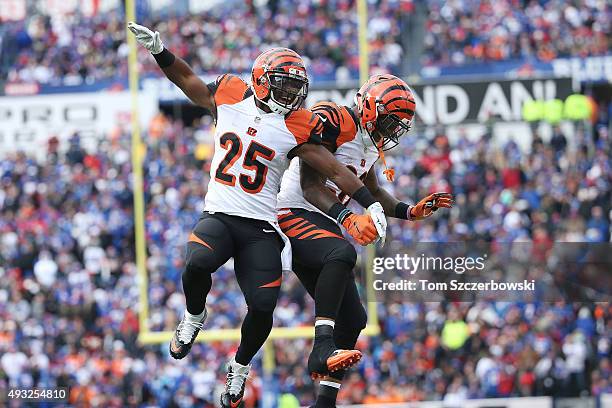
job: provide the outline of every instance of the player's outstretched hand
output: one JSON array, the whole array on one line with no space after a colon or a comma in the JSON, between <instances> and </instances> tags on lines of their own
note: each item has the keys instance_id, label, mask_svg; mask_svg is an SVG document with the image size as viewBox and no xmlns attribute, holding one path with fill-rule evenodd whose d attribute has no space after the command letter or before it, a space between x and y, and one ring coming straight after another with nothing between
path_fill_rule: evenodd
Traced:
<instances>
[{"instance_id":1,"label":"player's outstretched hand","mask_svg":"<svg viewBox=\"0 0 612 408\"><path fill-rule=\"evenodd\" d=\"M141 44L145 48L153 54L158 54L162 52L164 47L160 37L160 33L157 31L154 32L148 28L144 26L137 24L133 22L128 22L128 29L135 35L137 42Z\"/></svg>"},{"instance_id":2,"label":"player's outstretched hand","mask_svg":"<svg viewBox=\"0 0 612 408\"><path fill-rule=\"evenodd\" d=\"M453 196L449 193L442 192L438 192L432 194L421 200L414 206L410 207L409 214L411 220L421 220L430 216L440 208L450 208L453 206L454 202Z\"/></svg>"},{"instance_id":3,"label":"player's outstretched hand","mask_svg":"<svg viewBox=\"0 0 612 408\"><path fill-rule=\"evenodd\" d=\"M386 233L387 223L383 208L379 202L376 202L367 208L367 213L370 215L378 233L380 245L383 246L385 242L386 237Z\"/></svg>"},{"instance_id":4,"label":"player's outstretched hand","mask_svg":"<svg viewBox=\"0 0 612 408\"><path fill-rule=\"evenodd\" d=\"M362 215L352 213L345 218L342 224L350 235L354 238L357 243L364 246L372 243L377 237L377 233L376 228L370 216L366 214Z\"/></svg>"}]
</instances>

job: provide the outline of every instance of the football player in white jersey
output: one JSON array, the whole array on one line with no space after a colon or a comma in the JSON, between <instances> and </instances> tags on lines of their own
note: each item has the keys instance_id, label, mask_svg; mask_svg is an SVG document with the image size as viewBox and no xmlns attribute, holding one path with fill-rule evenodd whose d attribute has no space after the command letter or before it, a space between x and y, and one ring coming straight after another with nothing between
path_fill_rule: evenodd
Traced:
<instances>
[{"instance_id":1,"label":"football player in white jersey","mask_svg":"<svg viewBox=\"0 0 612 408\"><path fill-rule=\"evenodd\" d=\"M352 245L343 238L339 226L352 227L343 217L352 213L344 206L352 199L345 194L330 180L319 174L307 164L296 158L291 164L283 179L278 199L280 226L291 241L293 252L293 270L315 301L315 340L307 365L313 378L321 380L316 408L334 407L344 370L329 372L323 363L324 350L339 348L354 348L359 333L366 325L367 317L359 297L353 274L357 254ZM370 78L357 93L355 106L347 107L328 102L319 103L311 109L324 120L323 143L344 165L361 178L377 200L381 203L386 213L397 218L415 221L428 217L439 208L450 208L454 202L449 193L434 193L419 202L414 206L401 202L379 187L373 164L380 158L384 162L384 151L397 145L400 137L409 131L414 117L416 106L412 91L404 81L392 75L378 75ZM318 208L337 207L338 217L334 219ZM394 175L392 169L385 169L384 173L390 181Z\"/></svg>"},{"instance_id":2,"label":"football player in white jersey","mask_svg":"<svg viewBox=\"0 0 612 408\"><path fill-rule=\"evenodd\" d=\"M284 48L274 48L263 53L254 62L250 86L237 76L224 74L211 84L204 83L183 60L175 56L163 46L159 33L130 22L127 26L135 35L138 42L150 51L166 76L196 104L209 110L216 120L215 148L204 212L188 239L185 270L182 276L187 308L169 346L172 357L180 359L188 354L207 316L205 303L212 284L211 274L233 257L237 280L244 294L248 311L241 328L242 336L236 355L229 363L226 387L221 397L221 406L235 408L242 406L245 384L252 358L269 335L281 283L282 269L290 269L290 244L278 225L276 203L282 175L293 157L298 157L335 183L368 210L368 215L350 215L346 221L356 239L371 242L377 238L384 239L386 223L382 207L358 178L344 166L321 144L322 121L317 115L301 107L308 90L308 81L303 60L294 51ZM362 356L359 351L329 349L325 358L326 370L335 371L355 364ZM331 206L324 209L331 217L337 218L337 206Z\"/></svg>"}]
</instances>

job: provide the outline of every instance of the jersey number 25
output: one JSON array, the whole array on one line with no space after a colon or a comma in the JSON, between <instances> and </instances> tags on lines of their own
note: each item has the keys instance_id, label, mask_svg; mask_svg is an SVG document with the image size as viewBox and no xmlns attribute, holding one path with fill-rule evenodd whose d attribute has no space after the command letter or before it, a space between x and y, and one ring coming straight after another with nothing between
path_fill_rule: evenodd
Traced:
<instances>
[{"instance_id":1,"label":"jersey number 25","mask_svg":"<svg viewBox=\"0 0 612 408\"><path fill-rule=\"evenodd\" d=\"M265 183L268 167L263 163L257 160L258 156L270 161L275 157L275 151L252 140L247 150L242 165L244 169L256 172L254 176L244 174L240 174L239 179L239 184L244 191L251 194L255 194L261 191ZM219 165L215 174L215 180L223 184L230 186L235 186L236 182L236 176L227 172L242 155L243 146L239 137L234 133L229 132L223 134L220 138L220 146L227 150L226 155Z\"/></svg>"}]
</instances>

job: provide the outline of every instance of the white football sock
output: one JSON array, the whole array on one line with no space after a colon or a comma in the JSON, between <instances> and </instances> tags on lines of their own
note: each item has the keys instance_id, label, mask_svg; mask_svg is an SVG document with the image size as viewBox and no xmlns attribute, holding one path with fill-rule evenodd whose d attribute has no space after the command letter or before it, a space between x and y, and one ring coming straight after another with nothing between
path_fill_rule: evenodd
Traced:
<instances>
[{"instance_id":1,"label":"white football sock","mask_svg":"<svg viewBox=\"0 0 612 408\"><path fill-rule=\"evenodd\" d=\"M197 315L194 315L190 314L186 309L185 312L185 317L187 321L194 322L201 322L205 316L206 314L206 309L204 309L202 313Z\"/></svg>"},{"instance_id":2,"label":"white football sock","mask_svg":"<svg viewBox=\"0 0 612 408\"><path fill-rule=\"evenodd\" d=\"M324 319L320 319L322 320L316 320L315 323L315 327L326 325L331 326L333 329L335 326L335 322L332 320Z\"/></svg>"}]
</instances>

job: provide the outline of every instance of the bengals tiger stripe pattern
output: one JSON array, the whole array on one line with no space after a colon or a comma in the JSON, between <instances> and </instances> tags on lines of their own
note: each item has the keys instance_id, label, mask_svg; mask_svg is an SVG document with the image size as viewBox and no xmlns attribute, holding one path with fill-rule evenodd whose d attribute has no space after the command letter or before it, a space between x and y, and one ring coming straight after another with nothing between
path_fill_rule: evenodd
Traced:
<instances>
[{"instance_id":1,"label":"bengals tiger stripe pattern","mask_svg":"<svg viewBox=\"0 0 612 408\"><path fill-rule=\"evenodd\" d=\"M377 75L370 78L366 84L361 88L360 93L363 95L376 95L376 99L384 106L386 113L392 113L397 114L400 119L406 118L410 120L414 117L416 106L413 94L411 90L403 80L391 75ZM370 101L366 98L366 109L375 109L375 106L368 106Z\"/></svg>"},{"instance_id":2,"label":"bengals tiger stripe pattern","mask_svg":"<svg viewBox=\"0 0 612 408\"><path fill-rule=\"evenodd\" d=\"M282 231L290 238L302 240L315 240L325 238L333 238L344 239L342 236L322 228L307 220L294 214L291 210L285 209L286 210L281 210L278 216L279 225Z\"/></svg>"},{"instance_id":3,"label":"bengals tiger stripe pattern","mask_svg":"<svg viewBox=\"0 0 612 408\"><path fill-rule=\"evenodd\" d=\"M332 102L320 102L313 106L310 110L318 115L324 120L323 125L323 144L334 152L342 145L353 140L357 134L358 121L352 110L345 106L340 106Z\"/></svg>"}]
</instances>

